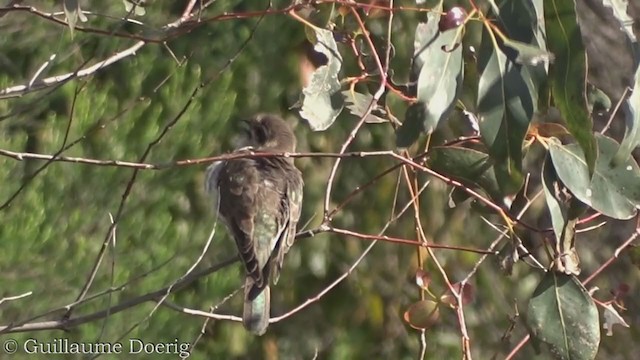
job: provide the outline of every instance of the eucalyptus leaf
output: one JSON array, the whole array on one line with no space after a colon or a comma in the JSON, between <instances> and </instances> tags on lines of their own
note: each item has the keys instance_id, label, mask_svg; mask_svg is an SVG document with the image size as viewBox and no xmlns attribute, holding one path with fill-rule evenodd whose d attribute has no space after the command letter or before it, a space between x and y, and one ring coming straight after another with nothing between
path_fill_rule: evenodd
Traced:
<instances>
[{"instance_id":1,"label":"eucalyptus leaf","mask_svg":"<svg viewBox=\"0 0 640 360\"><path fill-rule=\"evenodd\" d=\"M591 111L598 111L600 110L609 111L612 105L611 100L605 92L591 84L587 84L587 99L590 112Z\"/></svg>"},{"instance_id":2,"label":"eucalyptus leaf","mask_svg":"<svg viewBox=\"0 0 640 360\"><path fill-rule=\"evenodd\" d=\"M532 97L534 113L540 112L548 106L549 93L548 84L548 72L550 63L555 61L555 56L548 50L547 41L546 28L544 16L544 8L545 0L515 1L503 0L501 8L501 18L504 23L510 39L527 44L537 49L536 51L544 51L549 56L549 61L542 61L534 65L533 62L525 63L521 66L520 71Z\"/></svg>"},{"instance_id":3,"label":"eucalyptus leaf","mask_svg":"<svg viewBox=\"0 0 640 360\"><path fill-rule=\"evenodd\" d=\"M569 274L578 275L580 271L578 254L575 248L575 229L580 213L578 210L584 206L574 198L558 178L549 155L546 156L543 166L542 181L547 205L550 214L555 235L555 245L553 270Z\"/></svg>"},{"instance_id":4,"label":"eucalyptus leaf","mask_svg":"<svg viewBox=\"0 0 640 360\"><path fill-rule=\"evenodd\" d=\"M478 86L478 113L480 132L483 141L489 149L490 154L495 163L496 177L503 191L507 194L515 194L520 188L523 182L522 167L522 146L534 109L534 102L533 97L517 65L508 59L495 42L494 36L485 29L478 57L478 67L480 74Z\"/></svg>"},{"instance_id":5,"label":"eucalyptus leaf","mask_svg":"<svg viewBox=\"0 0 640 360\"><path fill-rule=\"evenodd\" d=\"M490 2L491 6L488 16L500 19L496 24L500 30L500 34L492 27L485 26L478 55L478 70L480 74L478 85L477 111L480 122L480 134L495 164L496 176L503 192L512 195L519 191L523 182L522 165L522 146L529 124L537 110L538 96L546 81L548 64L554 56L546 50L546 39L543 12L543 0L519 1L499 0Z\"/></svg>"},{"instance_id":6,"label":"eucalyptus leaf","mask_svg":"<svg viewBox=\"0 0 640 360\"><path fill-rule=\"evenodd\" d=\"M635 215L640 204L640 171L636 162L631 158L615 166L611 166L611 160L618 151L619 146L613 139L597 134L597 140L599 153L592 177L589 176L588 166L582 149L575 144L563 145L558 141L549 141L549 149L555 170L563 184L570 190L573 195L582 202L607 216L618 219L629 219Z\"/></svg>"},{"instance_id":7,"label":"eucalyptus leaf","mask_svg":"<svg viewBox=\"0 0 640 360\"><path fill-rule=\"evenodd\" d=\"M440 32L438 26L442 11L442 3L427 14L427 23L421 23L417 26L414 44L414 57L412 73L413 78L417 80L417 94L418 104L424 107L424 132L429 133L434 131L439 122L446 118L450 113L458 97L458 93L463 79L462 48L461 44L462 28L455 28Z\"/></svg>"},{"instance_id":8,"label":"eucalyptus leaf","mask_svg":"<svg viewBox=\"0 0 640 360\"><path fill-rule=\"evenodd\" d=\"M427 164L430 168L434 170L458 181L470 188L479 188L486 192L493 199L501 202L502 195L498 183L494 174L492 161L487 154L479 151L467 148L452 146L443 147L437 146L430 149Z\"/></svg>"},{"instance_id":9,"label":"eucalyptus leaf","mask_svg":"<svg viewBox=\"0 0 640 360\"><path fill-rule=\"evenodd\" d=\"M552 63L554 59L554 55L545 50L535 46L518 41L510 39L505 39L503 43L517 52L518 54L515 60L516 63L528 65L537 65L541 63Z\"/></svg>"},{"instance_id":10,"label":"eucalyptus leaf","mask_svg":"<svg viewBox=\"0 0 640 360\"><path fill-rule=\"evenodd\" d=\"M315 36L314 50L325 55L327 59L327 63L317 68L311 76L310 83L302 90L303 94L302 107L300 111L300 115L309 122L311 128L315 131L320 131L325 130L332 125L344 106L344 100L340 92L341 85L338 76L342 63L342 59L333 36L333 32L325 29L314 27L312 29Z\"/></svg>"},{"instance_id":11,"label":"eucalyptus leaf","mask_svg":"<svg viewBox=\"0 0 640 360\"><path fill-rule=\"evenodd\" d=\"M577 20L575 0L549 0L544 7L548 48L555 56L555 60L549 71L550 89L556 106L560 111L569 130L583 150L590 175L594 172L597 154L597 145L592 131L593 123L589 113L586 95L586 83L587 67L585 50Z\"/></svg>"},{"instance_id":12,"label":"eucalyptus leaf","mask_svg":"<svg viewBox=\"0 0 640 360\"><path fill-rule=\"evenodd\" d=\"M346 107L350 113L358 117L362 117L366 112L374 98L371 94L364 94L352 91L343 91L342 94L344 96ZM371 110L365 120L368 123L381 123L387 121L382 116L386 116L386 111L377 103L373 105Z\"/></svg>"},{"instance_id":13,"label":"eucalyptus leaf","mask_svg":"<svg viewBox=\"0 0 640 360\"><path fill-rule=\"evenodd\" d=\"M578 360L587 360L594 359L597 353L600 341L600 330L598 310L592 298L582 284L575 277L548 271L535 290L529 302L527 317L527 324L532 336L537 340L548 345L551 354L557 359Z\"/></svg>"},{"instance_id":14,"label":"eucalyptus leaf","mask_svg":"<svg viewBox=\"0 0 640 360\"><path fill-rule=\"evenodd\" d=\"M567 222L566 209L560 196L560 190L562 185L557 177L550 155L547 155L543 164L542 181L546 202L546 204L550 214L553 229L557 239L561 238L564 225Z\"/></svg>"},{"instance_id":15,"label":"eucalyptus leaf","mask_svg":"<svg viewBox=\"0 0 640 360\"><path fill-rule=\"evenodd\" d=\"M632 93L627 100L624 108L626 119L626 129L625 136L618 152L614 158L614 164L623 162L630 157L632 151L640 145L640 64L635 72L634 83Z\"/></svg>"},{"instance_id":16,"label":"eucalyptus leaf","mask_svg":"<svg viewBox=\"0 0 640 360\"><path fill-rule=\"evenodd\" d=\"M425 130L424 127L425 107L419 102L408 107L405 113L405 118L401 126L396 130L396 145L400 148L407 148L414 144Z\"/></svg>"},{"instance_id":17,"label":"eucalyptus leaf","mask_svg":"<svg viewBox=\"0 0 640 360\"><path fill-rule=\"evenodd\" d=\"M507 0L500 0L494 6L493 14L489 15L500 18L503 34L500 47L510 60L522 65L519 69L532 97L535 111L538 100L538 94L546 81L549 63L554 60L554 55L547 50L544 16L544 0L515 1Z\"/></svg>"}]
</instances>

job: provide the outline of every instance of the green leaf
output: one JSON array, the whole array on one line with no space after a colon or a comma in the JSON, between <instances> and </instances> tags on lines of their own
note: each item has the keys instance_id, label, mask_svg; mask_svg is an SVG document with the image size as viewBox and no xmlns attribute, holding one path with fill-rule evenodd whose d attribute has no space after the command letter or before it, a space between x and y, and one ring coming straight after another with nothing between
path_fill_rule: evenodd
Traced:
<instances>
[{"instance_id":1,"label":"green leaf","mask_svg":"<svg viewBox=\"0 0 640 360\"><path fill-rule=\"evenodd\" d=\"M520 67L513 62L498 48L493 35L485 28L478 57L478 68L480 75L478 86L478 113L480 133L495 164L496 177L501 188L506 194L512 194L518 191L523 183L522 166L522 146L528 126L534 112L534 99L521 74Z\"/></svg>"},{"instance_id":2,"label":"green leaf","mask_svg":"<svg viewBox=\"0 0 640 360\"><path fill-rule=\"evenodd\" d=\"M425 127L424 129L425 108L422 104L416 103L408 107L405 113L405 119L401 126L396 130L396 145L400 148L407 148L414 144L422 133L424 133Z\"/></svg>"},{"instance_id":3,"label":"green leaf","mask_svg":"<svg viewBox=\"0 0 640 360\"><path fill-rule=\"evenodd\" d=\"M518 41L510 39L504 39L503 43L517 52L517 56L515 62L519 64L532 65L536 65L540 63L548 63L552 62L554 58L553 54L550 53L545 50L535 46Z\"/></svg>"},{"instance_id":4,"label":"green leaf","mask_svg":"<svg viewBox=\"0 0 640 360\"><path fill-rule=\"evenodd\" d=\"M590 175L594 172L597 154L597 145L592 130L593 125L588 109L586 94L586 55L579 28L575 8L575 0L549 0L544 7L547 36L547 45L549 49L555 56L555 61L550 67L549 75L551 92L556 106L567 124L569 130L583 150Z\"/></svg>"},{"instance_id":5,"label":"green leaf","mask_svg":"<svg viewBox=\"0 0 640 360\"><path fill-rule=\"evenodd\" d=\"M315 36L315 40L314 50L325 55L327 59L327 63L319 67L313 72L310 82L303 90L303 100L300 115L309 122L312 130L317 131L325 130L332 125L344 106L344 100L339 92L341 87L338 77L342 62L342 59L331 31L314 27L312 29Z\"/></svg>"},{"instance_id":6,"label":"green leaf","mask_svg":"<svg viewBox=\"0 0 640 360\"><path fill-rule=\"evenodd\" d=\"M634 149L640 145L640 64L637 68L635 73L633 91L627 100L625 105L626 125L627 125L625 135L618 152L614 158L614 164L621 163L627 160Z\"/></svg>"},{"instance_id":7,"label":"green leaf","mask_svg":"<svg viewBox=\"0 0 640 360\"><path fill-rule=\"evenodd\" d=\"M528 309L527 323L533 337L538 340L548 345L553 356L558 359L583 360L594 359L598 350L600 339L599 317L596 305L587 291L574 276L570 276L549 271L545 275L530 299Z\"/></svg>"},{"instance_id":8,"label":"green leaf","mask_svg":"<svg viewBox=\"0 0 640 360\"><path fill-rule=\"evenodd\" d=\"M501 48L510 60L523 65L519 67L523 78L529 89L534 105L534 112L537 111L535 107L538 101L538 94L543 86L547 79L548 64L554 59L554 55L547 51L546 38L543 10L544 0L517 1L501 0L498 4L494 4L492 16L497 16L501 22L496 25L500 26L505 36L501 38Z\"/></svg>"},{"instance_id":9,"label":"green leaf","mask_svg":"<svg viewBox=\"0 0 640 360\"><path fill-rule=\"evenodd\" d=\"M611 99L607 95L604 91L591 84L587 84L587 98L588 106L590 111L596 111L600 110L609 111L612 105Z\"/></svg>"},{"instance_id":10,"label":"green leaf","mask_svg":"<svg viewBox=\"0 0 640 360\"><path fill-rule=\"evenodd\" d=\"M466 186L472 188L479 188L483 190L495 200L501 200L502 195L493 171L493 165L488 155L482 152L476 150L454 146L440 147L436 146L429 150L429 157L426 164L433 170L459 181Z\"/></svg>"},{"instance_id":11,"label":"green leaf","mask_svg":"<svg viewBox=\"0 0 640 360\"><path fill-rule=\"evenodd\" d=\"M640 171L636 162L631 158L613 167L610 164L612 159L618 151L619 146L614 140L602 135L596 135L599 151L598 157L592 178L590 177L585 157L581 148L575 144L563 145L556 141L549 141L549 149L555 170L562 182L577 199L607 216L618 219L627 219L634 216L640 203Z\"/></svg>"},{"instance_id":12,"label":"green leaf","mask_svg":"<svg viewBox=\"0 0 640 360\"><path fill-rule=\"evenodd\" d=\"M342 93L345 99L346 106L350 113L358 117L362 117L363 116L373 100L373 95L366 93L366 94L350 91L343 91ZM386 111L379 104L374 104L371 112L367 116L365 120L368 123L381 123L388 121L382 116L386 116Z\"/></svg>"},{"instance_id":13,"label":"green leaf","mask_svg":"<svg viewBox=\"0 0 640 360\"><path fill-rule=\"evenodd\" d=\"M505 16L502 18L508 25L509 37L533 46L549 54L549 62L541 62L536 65L530 64L526 64L522 66L521 71L523 78L527 84L534 103L534 113L539 112L538 106L545 110L548 105L549 92L548 83L548 74L549 64L555 60L555 56L548 51L544 15L544 4L545 0L535 0L516 2L506 0L501 12Z\"/></svg>"},{"instance_id":14,"label":"green leaf","mask_svg":"<svg viewBox=\"0 0 640 360\"><path fill-rule=\"evenodd\" d=\"M447 117L453 108L458 96L458 91L462 83L463 77L461 35L462 28L458 27L442 32L437 28L442 8L441 4L427 14L427 22L419 24L416 29L414 45L414 58L412 71L414 79L417 75L417 95L418 103L425 108L423 121L426 134L434 131L439 122Z\"/></svg>"},{"instance_id":15,"label":"green leaf","mask_svg":"<svg viewBox=\"0 0 640 360\"><path fill-rule=\"evenodd\" d=\"M495 25L500 28L501 33L495 33L487 26L483 29L482 40L478 56L478 70L480 74L478 85L478 115L480 119L480 133L495 164L496 176L503 192L507 194L514 194L518 192L523 182L522 167L522 146L530 121L537 110L538 96L546 81L548 62L554 57L546 49L546 39L543 12L543 0L521 1L500 0L490 2L491 10L488 16L497 18Z\"/></svg>"},{"instance_id":16,"label":"green leaf","mask_svg":"<svg viewBox=\"0 0 640 360\"><path fill-rule=\"evenodd\" d=\"M543 164L542 181L547 207L548 207L552 222L552 226L557 239L560 239L562 235L564 225L567 221L566 208L560 196L562 185L557 177L550 155L547 155Z\"/></svg>"},{"instance_id":17,"label":"green leaf","mask_svg":"<svg viewBox=\"0 0 640 360\"><path fill-rule=\"evenodd\" d=\"M575 228L581 214L586 210L586 206L577 200L567 189L558 178L549 154L547 154L543 166L542 180L547 206L551 216L554 232L556 237L555 241L554 260L553 270L568 274L578 275L580 271L578 254L575 248Z\"/></svg>"}]
</instances>

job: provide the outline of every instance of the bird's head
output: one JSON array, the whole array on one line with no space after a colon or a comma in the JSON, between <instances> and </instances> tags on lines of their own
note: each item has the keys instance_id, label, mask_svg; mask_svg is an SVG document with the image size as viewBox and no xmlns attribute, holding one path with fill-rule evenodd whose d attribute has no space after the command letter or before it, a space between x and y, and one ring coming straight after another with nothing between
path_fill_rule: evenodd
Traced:
<instances>
[{"instance_id":1,"label":"bird's head","mask_svg":"<svg viewBox=\"0 0 640 360\"><path fill-rule=\"evenodd\" d=\"M267 114L259 114L245 121L247 126L248 138L248 145L260 150L264 150L288 152L294 152L296 145L295 135L287 123L281 118L275 115Z\"/></svg>"}]
</instances>

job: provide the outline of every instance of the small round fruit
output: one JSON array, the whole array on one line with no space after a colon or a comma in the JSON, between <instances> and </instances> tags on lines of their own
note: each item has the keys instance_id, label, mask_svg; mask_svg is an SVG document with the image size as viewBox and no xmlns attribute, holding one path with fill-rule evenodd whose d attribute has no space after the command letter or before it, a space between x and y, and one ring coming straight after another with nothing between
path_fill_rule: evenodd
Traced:
<instances>
[{"instance_id":1,"label":"small round fruit","mask_svg":"<svg viewBox=\"0 0 640 360\"><path fill-rule=\"evenodd\" d=\"M464 21L467 16L467 13L464 8L456 6L452 8L443 15L441 17L438 25L441 32L455 28L463 24Z\"/></svg>"}]
</instances>

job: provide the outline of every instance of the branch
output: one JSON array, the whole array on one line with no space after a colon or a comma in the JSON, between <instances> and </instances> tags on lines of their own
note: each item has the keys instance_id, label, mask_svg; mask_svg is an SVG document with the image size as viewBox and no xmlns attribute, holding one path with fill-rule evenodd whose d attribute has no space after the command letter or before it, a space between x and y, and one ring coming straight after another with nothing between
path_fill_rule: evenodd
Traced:
<instances>
[{"instance_id":1,"label":"branch","mask_svg":"<svg viewBox=\"0 0 640 360\"><path fill-rule=\"evenodd\" d=\"M1 299L0 300L0 305L1 305L5 302L12 301L24 298L29 296L32 295L33 291L29 291L19 295L5 297Z\"/></svg>"},{"instance_id":2,"label":"branch","mask_svg":"<svg viewBox=\"0 0 640 360\"><path fill-rule=\"evenodd\" d=\"M106 160L76 157L60 156L45 154L22 152L17 152L0 149L0 155L20 161L30 159L59 162L77 163L82 164L101 166L122 167L143 170L162 170L173 167L187 166L205 164L220 161L249 158L287 157L298 158L344 158L353 157L357 158L372 157L397 157L392 151L356 152L340 153L305 153L271 152L267 153L261 152L256 152L230 153L216 156L197 159L187 159L161 164L115 160Z\"/></svg>"},{"instance_id":3,"label":"branch","mask_svg":"<svg viewBox=\"0 0 640 360\"><path fill-rule=\"evenodd\" d=\"M387 77L387 69L382 64L381 60L377 54L375 46L369 36L366 28L355 8L351 8L352 13L357 21L374 56L381 80L381 83L361 117L357 124L353 128L340 148L340 154L344 153L355 138L357 134L364 124L366 119L372 111L384 93L386 87ZM331 170L325 191L324 206L324 221L328 223L331 219L329 206L333 187L336 175L341 162L341 158L337 158ZM295 15L293 11L290 14Z\"/></svg>"},{"instance_id":4,"label":"branch","mask_svg":"<svg viewBox=\"0 0 640 360\"><path fill-rule=\"evenodd\" d=\"M417 170L425 172L439 179L452 186L460 188L470 195L497 212L499 214L528 229L539 233L553 231L550 229L538 229L518 219L514 216L503 210L500 206L476 191L467 187L463 184L416 162L420 158L428 155L428 153L419 155L412 159L396 153L390 150L385 151L324 153L307 153L271 152L267 153L250 151L242 153L231 153L212 157L193 159L180 160L168 163L160 164L114 160L105 160L76 157L59 156L44 154L17 152L0 149L0 155L12 158L16 160L32 159L59 162L79 163L100 166L111 166L132 168L138 170L161 170L173 167L187 166L212 163L212 162L248 158L284 157L299 158L335 158L340 159L347 158L382 157L391 157ZM329 217L336 213L335 209L326 213ZM395 168L387 170L391 172ZM388 173L384 172L381 176Z\"/></svg>"},{"instance_id":5,"label":"branch","mask_svg":"<svg viewBox=\"0 0 640 360\"><path fill-rule=\"evenodd\" d=\"M29 92L43 89L69 80L73 78L82 78L94 74L99 70L132 55L147 43L140 41L132 46L122 51L115 54L108 58L93 65L75 72L68 73L47 78L41 80L37 80L32 83L25 85L18 85L0 90L0 99L4 98L21 96Z\"/></svg>"},{"instance_id":6,"label":"branch","mask_svg":"<svg viewBox=\"0 0 640 360\"><path fill-rule=\"evenodd\" d=\"M197 280L203 277L216 272L238 261L238 256L225 260L208 268L191 274L171 285L150 293L127 300L107 309L88 314L61 320L34 322L17 325L12 324L0 326L0 334L5 333L14 333L31 331L54 330L67 330L76 326L112 315L148 301L155 301L166 295L168 291L176 292L186 287Z\"/></svg>"},{"instance_id":7,"label":"branch","mask_svg":"<svg viewBox=\"0 0 640 360\"><path fill-rule=\"evenodd\" d=\"M329 232L355 237L367 240L378 240L395 243L422 247L426 248L439 249L456 250L488 255L496 255L497 251L479 249L461 246L447 245L435 244L417 241L408 239L392 237L384 235L372 235L355 232L350 230L329 227L325 230Z\"/></svg>"},{"instance_id":8,"label":"branch","mask_svg":"<svg viewBox=\"0 0 640 360\"><path fill-rule=\"evenodd\" d=\"M193 16L189 14L185 17L183 12L182 16L177 20L162 27L162 34L152 37L141 35L82 26L74 25L74 31L110 37L122 38L135 40L146 43L154 43L161 44L188 33L197 28L212 22L262 17L266 15L285 14L293 10L303 7L303 4L293 4L281 9L271 9L239 13L224 13L206 18L194 20L190 20ZM62 26L69 27L69 22L55 16L60 13L50 13L44 12L32 6L25 6L13 5L15 6L0 7L0 17L9 12L25 12Z\"/></svg>"},{"instance_id":9,"label":"branch","mask_svg":"<svg viewBox=\"0 0 640 360\"><path fill-rule=\"evenodd\" d=\"M582 283L583 286L585 286L595 278L599 274L610 265L617 260L621 252L631 244L634 240L640 236L640 226L637 226L633 234L616 249L611 257L596 270L586 279ZM513 359L520 350L530 339L530 335L526 335L511 351L507 356L505 360Z\"/></svg>"}]
</instances>

